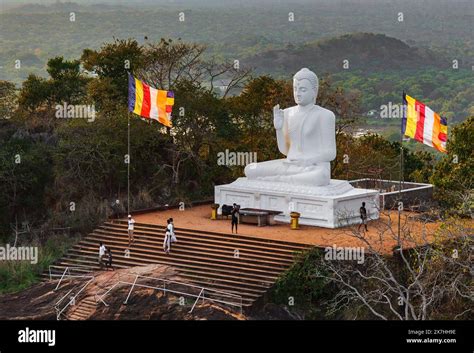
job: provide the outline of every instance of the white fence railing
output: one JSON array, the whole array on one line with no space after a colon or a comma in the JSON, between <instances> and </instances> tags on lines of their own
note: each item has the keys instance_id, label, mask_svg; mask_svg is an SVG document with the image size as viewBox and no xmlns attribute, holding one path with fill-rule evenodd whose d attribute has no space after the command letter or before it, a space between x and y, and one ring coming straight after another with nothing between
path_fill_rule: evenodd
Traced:
<instances>
[{"instance_id":1,"label":"white fence railing","mask_svg":"<svg viewBox=\"0 0 474 353\"><path fill-rule=\"evenodd\" d=\"M50 280L57 278L59 278L59 280L54 290L54 291L58 290L62 282L67 279L80 278L84 278L89 280L85 283L82 283L72 288L64 295L54 304L54 308L56 315L57 320L60 320L61 316L69 307L75 304L77 298L94 279L94 275L91 275L92 271L92 267L84 266L67 267L63 269L62 266L51 265L49 268L49 276ZM55 273L54 268L60 268L62 271ZM67 301L64 300L68 297ZM73 274L76 272L77 274Z\"/></svg>"},{"instance_id":2,"label":"white fence railing","mask_svg":"<svg viewBox=\"0 0 474 353\"><path fill-rule=\"evenodd\" d=\"M92 273L92 269L91 267L83 266L67 267L62 270L62 267L54 265L50 265L49 268L49 277L51 282L55 278L53 277L58 277L60 278L57 284L57 285L53 291L57 291L60 286L62 282L65 278L83 278L87 277L87 278L91 277L90 273ZM61 268L62 272L56 274L51 270L57 267ZM72 274L71 271L76 271L82 274ZM86 272L79 272L81 271L88 271Z\"/></svg>"},{"instance_id":3,"label":"white fence railing","mask_svg":"<svg viewBox=\"0 0 474 353\"><path fill-rule=\"evenodd\" d=\"M139 287L158 290L168 293L195 298L195 302L189 312L190 313L193 311L199 299L205 300L226 305L237 307L240 309L240 313L242 314L243 308L243 303L242 296L235 294L195 285L191 284L174 281L161 278L136 275L133 282L124 281L120 280L113 285L101 295L96 294L96 302L102 302L105 306L109 306L104 299L110 292L114 288L121 284L126 286L129 285L131 286L130 290L123 304L127 304L135 287ZM151 286L153 285L139 283L139 279L143 279L160 282L161 286ZM199 294L181 290L177 288L172 288L172 285L195 289Z\"/></svg>"},{"instance_id":4,"label":"white fence railing","mask_svg":"<svg viewBox=\"0 0 474 353\"><path fill-rule=\"evenodd\" d=\"M108 288L104 288L105 292L99 294L99 291L94 295L96 303L102 302L105 306L109 306L104 299L113 289L120 285L131 286L127 296L123 304L127 304L135 287L139 287L158 290L168 293L194 298L196 298L189 312L193 311L199 300L206 301L228 305L234 307L238 307L241 315L243 311L243 301L242 296L227 292L182 282L174 281L162 278L145 276L136 274L133 282L120 279L114 284ZM54 308L56 312L57 319L58 321L68 308L75 305L76 301L80 294L84 292L85 288L94 280L94 276L84 272L80 275L75 275L70 272L76 270L85 271L91 268L85 266L71 267L67 267L60 273L54 274L52 270L54 266L50 266L49 272L51 281L55 276L60 278L55 289L56 291L64 279L69 278L85 278L89 280L71 289L54 304ZM139 283L139 280L158 281L159 285L155 286L148 284ZM178 286L180 286L190 290L184 290ZM192 290L196 291L193 294Z\"/></svg>"}]
</instances>

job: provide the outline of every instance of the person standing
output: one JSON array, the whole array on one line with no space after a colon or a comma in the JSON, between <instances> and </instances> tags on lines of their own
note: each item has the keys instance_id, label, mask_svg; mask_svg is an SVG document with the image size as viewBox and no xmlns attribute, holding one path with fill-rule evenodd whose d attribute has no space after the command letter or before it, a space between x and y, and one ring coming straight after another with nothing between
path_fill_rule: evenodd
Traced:
<instances>
[{"instance_id":1,"label":"person standing","mask_svg":"<svg viewBox=\"0 0 474 353\"><path fill-rule=\"evenodd\" d=\"M105 254L106 250L106 248L101 241L99 244L99 266L101 270L103 266L103 258Z\"/></svg>"},{"instance_id":2,"label":"person standing","mask_svg":"<svg viewBox=\"0 0 474 353\"><path fill-rule=\"evenodd\" d=\"M170 230L171 236L170 240L172 243L176 243L177 241L177 239L175 233L174 223L173 218L168 219L170 220L170 226L171 224Z\"/></svg>"},{"instance_id":3,"label":"person standing","mask_svg":"<svg viewBox=\"0 0 474 353\"><path fill-rule=\"evenodd\" d=\"M362 206L360 208L360 214L361 222L359 225L358 230L360 230L361 225L363 225L365 226L365 230L368 231L367 222L367 211L365 207L365 202L362 202Z\"/></svg>"},{"instance_id":4,"label":"person standing","mask_svg":"<svg viewBox=\"0 0 474 353\"><path fill-rule=\"evenodd\" d=\"M130 214L129 216L128 214L128 228L129 242L129 246L134 241L134 237L133 235L134 231L134 227L135 221Z\"/></svg>"},{"instance_id":5,"label":"person standing","mask_svg":"<svg viewBox=\"0 0 474 353\"><path fill-rule=\"evenodd\" d=\"M117 198L110 206L112 210L112 220L113 224L117 219L117 222L120 218L120 202Z\"/></svg>"},{"instance_id":6,"label":"person standing","mask_svg":"<svg viewBox=\"0 0 474 353\"><path fill-rule=\"evenodd\" d=\"M237 235L238 229L239 211L239 207L234 202L233 207L233 208L231 212L231 220L232 234L234 230L234 226L235 226L235 230Z\"/></svg>"},{"instance_id":7,"label":"person standing","mask_svg":"<svg viewBox=\"0 0 474 353\"><path fill-rule=\"evenodd\" d=\"M172 228L170 219L167 220L167 225L165 235L163 246L164 252L167 254L169 254L171 247L171 230Z\"/></svg>"}]
</instances>

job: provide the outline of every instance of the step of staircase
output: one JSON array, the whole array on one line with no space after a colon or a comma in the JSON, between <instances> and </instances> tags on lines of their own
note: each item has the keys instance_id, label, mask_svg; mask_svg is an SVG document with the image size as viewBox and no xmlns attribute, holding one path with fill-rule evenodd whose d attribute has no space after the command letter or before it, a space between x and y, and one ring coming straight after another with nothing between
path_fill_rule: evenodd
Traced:
<instances>
[{"instance_id":1,"label":"step of staircase","mask_svg":"<svg viewBox=\"0 0 474 353\"><path fill-rule=\"evenodd\" d=\"M80 267L74 271L78 274L101 270L98 263L98 243L102 242L112 250L114 269L153 264L160 264L173 266L181 277L190 283L200 286L241 296L244 307L249 308L274 284L278 277L292 265L297 255L311 248L311 245L239 235L180 228L174 229L179 242L172 244L170 255L163 252L164 227L152 224L135 223L134 235L135 241L128 247L127 221L122 221L105 222L68 251L65 255L54 264L54 270L59 273L67 267ZM96 302L83 301L67 314L67 318L73 320L83 320L88 318L95 309ZM49 280L49 274L45 272L42 276L45 280Z\"/></svg>"}]
</instances>

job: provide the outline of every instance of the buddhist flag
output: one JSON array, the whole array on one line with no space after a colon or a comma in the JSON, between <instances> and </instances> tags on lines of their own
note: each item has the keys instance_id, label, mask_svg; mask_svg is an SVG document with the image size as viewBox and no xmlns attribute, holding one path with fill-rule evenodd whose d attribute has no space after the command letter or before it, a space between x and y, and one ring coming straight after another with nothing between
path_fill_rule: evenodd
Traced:
<instances>
[{"instance_id":1,"label":"buddhist flag","mask_svg":"<svg viewBox=\"0 0 474 353\"><path fill-rule=\"evenodd\" d=\"M171 114L174 103L174 96L173 91L159 90L148 85L129 74L129 81L128 104L129 111L141 116L143 118L156 120L168 127L171 127Z\"/></svg>"},{"instance_id":2,"label":"buddhist flag","mask_svg":"<svg viewBox=\"0 0 474 353\"><path fill-rule=\"evenodd\" d=\"M402 123L402 133L406 136L412 138L429 146L433 147L439 151L446 153L447 131L447 122L445 118L439 116L438 114L422 103L405 94L403 96L404 104L406 108Z\"/></svg>"}]
</instances>

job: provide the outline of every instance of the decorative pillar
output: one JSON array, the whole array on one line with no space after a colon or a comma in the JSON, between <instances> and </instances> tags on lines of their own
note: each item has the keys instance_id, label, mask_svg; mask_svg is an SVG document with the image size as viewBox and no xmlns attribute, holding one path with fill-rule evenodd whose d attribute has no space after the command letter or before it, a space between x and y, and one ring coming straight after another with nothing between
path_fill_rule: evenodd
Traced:
<instances>
[{"instance_id":1,"label":"decorative pillar","mask_svg":"<svg viewBox=\"0 0 474 353\"><path fill-rule=\"evenodd\" d=\"M299 221L300 213L296 212L291 212L290 215L291 219L290 226L292 230L294 230L299 229Z\"/></svg>"},{"instance_id":2,"label":"decorative pillar","mask_svg":"<svg viewBox=\"0 0 474 353\"><path fill-rule=\"evenodd\" d=\"M216 220L217 218L217 211L220 205L216 203L215 203L211 205L212 210L211 213L211 220Z\"/></svg>"}]
</instances>

